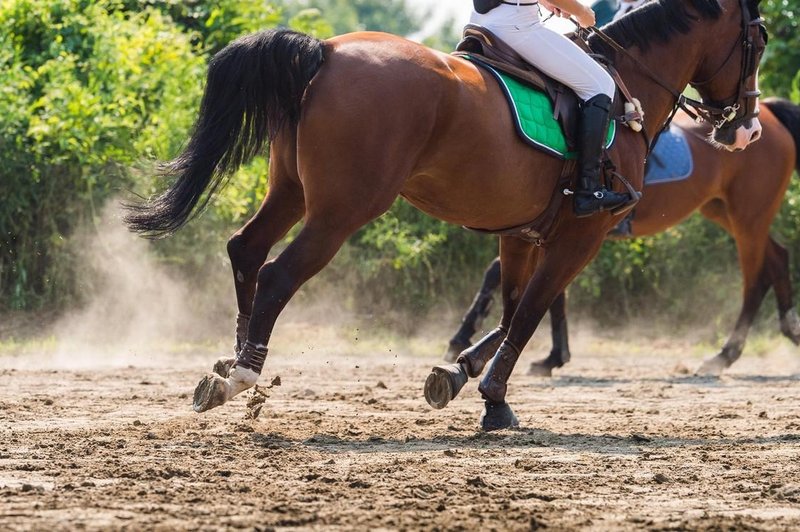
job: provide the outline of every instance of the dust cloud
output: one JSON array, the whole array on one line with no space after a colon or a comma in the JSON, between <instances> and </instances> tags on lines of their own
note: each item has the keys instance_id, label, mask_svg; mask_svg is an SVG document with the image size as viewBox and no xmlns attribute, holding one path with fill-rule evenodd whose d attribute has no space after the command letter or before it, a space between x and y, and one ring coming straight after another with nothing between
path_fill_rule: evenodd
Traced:
<instances>
[{"instance_id":1,"label":"dust cloud","mask_svg":"<svg viewBox=\"0 0 800 532\"><path fill-rule=\"evenodd\" d=\"M152 251L148 242L129 232L121 220L121 210L116 202L110 202L97 224L78 233L71 241L80 256L81 284L86 302L81 308L64 316L55 323L52 332L56 347L49 363L56 367L90 367L168 364L171 352L186 350L186 344L207 344L222 335L220 324L197 306L197 297L186 283L161 263Z\"/></svg>"}]
</instances>

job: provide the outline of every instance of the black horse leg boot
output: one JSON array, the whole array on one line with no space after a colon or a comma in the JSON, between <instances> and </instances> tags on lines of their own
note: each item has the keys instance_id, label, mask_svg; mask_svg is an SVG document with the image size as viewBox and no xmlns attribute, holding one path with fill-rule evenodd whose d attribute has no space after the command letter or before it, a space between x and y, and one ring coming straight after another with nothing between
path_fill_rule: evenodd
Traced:
<instances>
[{"instance_id":1,"label":"black horse leg boot","mask_svg":"<svg viewBox=\"0 0 800 532\"><path fill-rule=\"evenodd\" d=\"M581 106L581 116L578 128L578 178L574 201L574 211L577 217L585 217L601 211L614 209L623 205L631 200L630 195L608 190L600 184L600 169L601 159L606 137L612 103L611 98L604 94L599 94L584 102Z\"/></svg>"}]
</instances>

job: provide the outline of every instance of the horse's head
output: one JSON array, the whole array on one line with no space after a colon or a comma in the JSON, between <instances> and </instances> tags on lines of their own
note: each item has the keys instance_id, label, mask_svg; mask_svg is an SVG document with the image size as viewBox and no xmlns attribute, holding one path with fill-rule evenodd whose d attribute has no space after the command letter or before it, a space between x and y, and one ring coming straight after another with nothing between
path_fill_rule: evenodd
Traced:
<instances>
[{"instance_id":1,"label":"horse's head","mask_svg":"<svg viewBox=\"0 0 800 532\"><path fill-rule=\"evenodd\" d=\"M706 53L690 83L702 97L704 103L698 110L703 118L714 126L710 137L713 143L729 151L741 150L761 136L761 125L758 119L758 66L767 43L767 33L758 9L758 0L722 0L724 12L713 27L713 39L721 45L706 48Z\"/></svg>"}]
</instances>

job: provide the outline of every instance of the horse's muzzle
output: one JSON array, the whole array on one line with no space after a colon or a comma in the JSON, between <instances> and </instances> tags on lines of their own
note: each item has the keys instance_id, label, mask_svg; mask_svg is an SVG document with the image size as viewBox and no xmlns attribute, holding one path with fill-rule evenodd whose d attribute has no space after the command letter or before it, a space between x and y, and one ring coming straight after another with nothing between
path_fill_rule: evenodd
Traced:
<instances>
[{"instance_id":1,"label":"horse's muzzle","mask_svg":"<svg viewBox=\"0 0 800 532\"><path fill-rule=\"evenodd\" d=\"M749 144L756 141L761 137L762 131L762 127L758 118L753 118L745 121L737 127L723 128L714 131L713 139L728 151L732 152L744 150Z\"/></svg>"}]
</instances>

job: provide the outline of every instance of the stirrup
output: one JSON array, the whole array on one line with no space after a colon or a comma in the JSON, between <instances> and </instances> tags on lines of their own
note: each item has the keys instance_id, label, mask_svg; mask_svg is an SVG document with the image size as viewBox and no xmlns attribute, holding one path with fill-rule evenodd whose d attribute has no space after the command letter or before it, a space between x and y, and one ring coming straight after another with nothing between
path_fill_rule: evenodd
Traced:
<instances>
[{"instance_id":1,"label":"stirrup","mask_svg":"<svg viewBox=\"0 0 800 532\"><path fill-rule=\"evenodd\" d=\"M634 191L631 196L631 198L628 202L621 206L611 210L612 215L619 215L624 213L629 212L638 204L642 197L642 193L638 191Z\"/></svg>"},{"instance_id":2,"label":"stirrup","mask_svg":"<svg viewBox=\"0 0 800 532\"><path fill-rule=\"evenodd\" d=\"M577 218L585 218L604 211L608 211L613 212L618 209L625 208L630 208L638 202L638 198L634 198L628 193L622 193L608 190L603 187L592 192L588 191L584 191L576 192L573 202L573 212ZM603 200L607 199L610 194L618 197L616 203L609 205L603 205ZM586 201L590 208L586 210L579 210L578 203L582 200Z\"/></svg>"}]
</instances>

